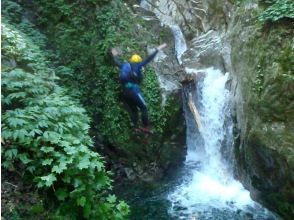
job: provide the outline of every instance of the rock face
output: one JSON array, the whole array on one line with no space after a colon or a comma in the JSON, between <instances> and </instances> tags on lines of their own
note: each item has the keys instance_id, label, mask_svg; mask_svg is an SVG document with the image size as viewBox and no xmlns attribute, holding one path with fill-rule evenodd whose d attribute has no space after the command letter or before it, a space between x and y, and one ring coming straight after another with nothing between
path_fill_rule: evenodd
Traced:
<instances>
[{"instance_id":1,"label":"rock face","mask_svg":"<svg viewBox=\"0 0 294 220\"><path fill-rule=\"evenodd\" d=\"M188 49L182 56L182 65L187 74L192 73L196 70L213 66L231 74L230 86L232 97L231 107L235 125L234 131L235 137L235 174L250 191L253 199L257 200L287 219L291 219L294 215L293 211L294 185L294 129L294 80L293 76L294 70L294 43L293 20L282 20L272 24L257 22L257 16L262 10L257 1L245 2L236 4L232 1L224 1L210 0L206 1L158 0L150 0L148 6L163 23L173 23L180 26L186 38Z\"/></svg>"},{"instance_id":2,"label":"rock face","mask_svg":"<svg viewBox=\"0 0 294 220\"><path fill-rule=\"evenodd\" d=\"M158 53L155 58L148 66L154 69L159 83L162 99L161 108L164 108L166 113L163 124L165 124L160 134L149 135L143 134L130 134L133 147L125 151L119 151L118 146L107 147L108 152L105 154L110 155L110 163L116 163L111 165L115 172L127 177L130 181L137 181L152 182L161 178L164 176L165 171L178 166L184 160L185 154L185 123L182 105L182 93L180 79L182 75L183 68L179 64L175 55L174 44L174 40L172 32L168 27L161 26L160 21L150 12L136 5L137 1L128 1L130 10L137 17L143 18L144 25L137 24L137 32L138 36L144 35L142 45L145 45L147 53L153 52L154 47L164 42L168 42L168 47ZM143 86L142 88L144 96L146 94ZM153 123L162 123L155 120ZM147 76L146 75L143 84L146 80Z\"/></svg>"},{"instance_id":3,"label":"rock face","mask_svg":"<svg viewBox=\"0 0 294 220\"><path fill-rule=\"evenodd\" d=\"M249 23L244 22L237 24L231 36L232 54L232 66L235 78L234 93L236 115L236 125L239 137L235 145L238 164L237 174L240 179L252 191L252 196L262 202L268 207L276 211L288 220L293 216L293 200L294 196L293 183L293 169L294 165L293 156L294 144L293 127L293 115L294 111L293 96L294 87L293 68L293 40L294 32L291 28L291 22L283 21L274 25L269 30L264 27L259 27L250 22L253 18L247 15L258 8L250 10L243 15L247 18Z\"/></svg>"}]
</instances>

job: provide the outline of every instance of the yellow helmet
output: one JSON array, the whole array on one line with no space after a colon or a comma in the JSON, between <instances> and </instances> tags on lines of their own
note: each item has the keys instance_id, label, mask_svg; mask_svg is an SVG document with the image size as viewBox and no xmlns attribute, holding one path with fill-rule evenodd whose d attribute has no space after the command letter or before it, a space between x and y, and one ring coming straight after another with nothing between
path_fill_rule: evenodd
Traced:
<instances>
[{"instance_id":1,"label":"yellow helmet","mask_svg":"<svg viewBox=\"0 0 294 220\"><path fill-rule=\"evenodd\" d=\"M134 63L138 63L142 61L142 58L137 54L136 54L132 55L132 56L129 60L129 61Z\"/></svg>"}]
</instances>

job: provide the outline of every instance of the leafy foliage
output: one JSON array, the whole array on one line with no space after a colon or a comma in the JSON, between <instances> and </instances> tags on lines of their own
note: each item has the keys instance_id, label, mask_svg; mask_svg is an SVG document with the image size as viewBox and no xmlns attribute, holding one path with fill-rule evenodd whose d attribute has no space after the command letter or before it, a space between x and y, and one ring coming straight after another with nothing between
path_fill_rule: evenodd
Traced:
<instances>
[{"instance_id":1,"label":"leafy foliage","mask_svg":"<svg viewBox=\"0 0 294 220\"><path fill-rule=\"evenodd\" d=\"M156 122L158 123L154 123L154 129L159 133L163 133L167 123L168 117L175 113L171 107L173 99L168 99L164 104L163 102L159 86L157 77L152 69L148 68L145 71L145 76L144 83L142 87L143 93L147 95L145 97L149 106L148 104L149 110L150 108L149 113L151 121Z\"/></svg>"},{"instance_id":2,"label":"leafy foliage","mask_svg":"<svg viewBox=\"0 0 294 220\"><path fill-rule=\"evenodd\" d=\"M55 75L46 56L50 54L39 50L44 44L46 38L35 30L31 31L34 27L28 21L17 17L21 12L17 4L9 1L4 1L5 13L14 12L15 18L5 20L2 24L2 65L2 106L3 110L2 121L2 137L4 143L2 149L2 167L20 173L24 178L33 183L43 192L47 194L47 203L57 209L56 215L72 219L88 218L93 219L124 219L128 213L128 207L125 202L117 201L116 197L108 194L111 187L111 181L108 173L105 169L103 159L99 154L91 150L93 143L88 133L90 120L83 108L79 107L79 103L68 96L67 91L55 83L58 79ZM63 68L63 72L70 73L69 69ZM17 20L17 24L12 25L6 22L13 23ZM24 33L29 31L29 35Z\"/></svg>"},{"instance_id":3,"label":"leafy foliage","mask_svg":"<svg viewBox=\"0 0 294 220\"><path fill-rule=\"evenodd\" d=\"M294 19L294 4L292 0L277 0L273 1L266 1L271 4L258 18L261 21L272 21L274 22L279 20L283 18L287 18Z\"/></svg>"},{"instance_id":4,"label":"leafy foliage","mask_svg":"<svg viewBox=\"0 0 294 220\"><path fill-rule=\"evenodd\" d=\"M3 95L2 100L3 110L3 136L5 143L3 150L3 165L12 170L21 170L23 175L35 183L47 195L49 204L57 208L57 215L75 218L87 217L93 219L124 219L129 211L126 204L117 200L114 196L108 196L111 181L104 167L103 158L91 150L93 144L88 134L88 129L95 136L102 136L103 141L123 150L126 155L136 157L130 148L138 148L138 143L130 136L131 132L129 117L120 96L121 89L118 80L118 71L114 66L109 55L109 49L114 46L119 48L123 54L127 55L138 50L144 56L146 41L158 44L158 39L150 39L150 34L145 30L143 21L133 15L128 7L120 0L95 1L91 0L81 1L42 0L30 2L24 1L15 2L4 0L2 4L4 17L3 30L3 83ZM149 106L149 114L159 138L148 149L159 148L168 119L175 109L171 109L172 101L168 99L163 106L158 82L154 71L146 68L144 84L142 89ZM33 19L34 25L25 18ZM37 28L43 30L41 35ZM23 8L26 9L25 17Z\"/></svg>"},{"instance_id":5,"label":"leafy foliage","mask_svg":"<svg viewBox=\"0 0 294 220\"><path fill-rule=\"evenodd\" d=\"M138 29L143 22L138 17L134 17L128 8L119 0L112 1L108 4L102 4L97 3L95 7L87 2L75 2L67 3L63 2L62 6L57 1L47 1L43 0L34 3L34 7L39 13L39 25L48 31L48 35L52 42L57 48L62 58L61 66L65 65L74 71L70 73L63 68L56 68L57 75L61 77L62 82L69 88L73 96L78 98L85 107L92 120L92 125L93 133L98 133L102 135L103 139L106 143L110 143L125 150L129 149L135 144L130 136L131 132L130 122L128 114L125 110L123 101L120 96L121 89L118 80L118 71L113 65L111 56L109 54L109 49L115 46L120 48L123 54L128 54L131 52L139 49L143 51L146 36L138 34ZM162 132L166 116L163 112L161 104L161 96L157 79L154 71L147 70L143 92L149 105L149 112L154 125L158 132ZM52 14L54 14L54 18L51 19Z\"/></svg>"},{"instance_id":6,"label":"leafy foliage","mask_svg":"<svg viewBox=\"0 0 294 220\"><path fill-rule=\"evenodd\" d=\"M264 70L260 67L264 66L260 64L258 65L257 66L257 70L255 80L254 79L253 91L259 94L261 93L263 89L264 79Z\"/></svg>"}]
</instances>

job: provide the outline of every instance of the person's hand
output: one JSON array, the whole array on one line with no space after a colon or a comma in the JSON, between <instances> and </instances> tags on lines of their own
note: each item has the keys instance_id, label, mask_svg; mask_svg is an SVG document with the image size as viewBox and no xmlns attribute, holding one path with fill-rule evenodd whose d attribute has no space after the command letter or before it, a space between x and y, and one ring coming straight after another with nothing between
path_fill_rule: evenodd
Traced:
<instances>
[{"instance_id":1,"label":"person's hand","mask_svg":"<svg viewBox=\"0 0 294 220\"><path fill-rule=\"evenodd\" d=\"M167 44L166 43L159 45L157 48L157 50L161 50L167 46Z\"/></svg>"},{"instance_id":2,"label":"person's hand","mask_svg":"<svg viewBox=\"0 0 294 220\"><path fill-rule=\"evenodd\" d=\"M117 50L114 48L113 49L112 47L111 52L113 56L117 56L119 54Z\"/></svg>"}]
</instances>

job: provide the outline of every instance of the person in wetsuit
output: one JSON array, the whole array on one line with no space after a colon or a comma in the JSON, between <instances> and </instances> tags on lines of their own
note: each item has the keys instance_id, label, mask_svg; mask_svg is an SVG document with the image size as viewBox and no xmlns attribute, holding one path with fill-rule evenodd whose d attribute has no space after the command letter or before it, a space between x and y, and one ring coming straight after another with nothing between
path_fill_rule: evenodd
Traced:
<instances>
[{"instance_id":1,"label":"person in wetsuit","mask_svg":"<svg viewBox=\"0 0 294 220\"><path fill-rule=\"evenodd\" d=\"M165 43L156 48L156 50L152 53L144 60L137 54L133 54L129 61L122 63L118 57L119 54L115 48L112 48L111 53L112 53L115 64L119 67L120 71L120 83L122 84L123 92L123 96L125 101L128 105L131 111L131 120L135 128L138 128L138 108L140 109L141 113L143 128L139 128L145 132L150 132L149 126L148 113L147 106L140 89L139 84L143 81L143 76L141 71L144 66L154 59L158 51L166 47Z\"/></svg>"}]
</instances>

